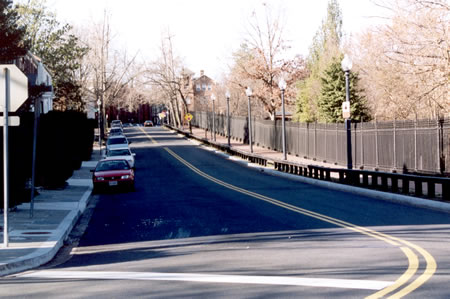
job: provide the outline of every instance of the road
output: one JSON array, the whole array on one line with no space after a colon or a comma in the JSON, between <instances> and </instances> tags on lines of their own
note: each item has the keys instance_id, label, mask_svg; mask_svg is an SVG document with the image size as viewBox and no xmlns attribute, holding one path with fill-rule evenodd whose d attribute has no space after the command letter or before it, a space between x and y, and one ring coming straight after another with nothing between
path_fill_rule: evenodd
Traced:
<instances>
[{"instance_id":1,"label":"road","mask_svg":"<svg viewBox=\"0 0 450 299\"><path fill-rule=\"evenodd\" d=\"M125 298L357 298L401 297L414 298L449 298L450 264L449 246L450 214L407 206L326 189L271 175L257 168L247 167L220 154L197 145L161 127L147 128L132 127L125 130L136 155L136 192L108 192L93 196L90 207L71 237L77 241L60 253L54 262L39 269L1 279L0 296L11 298Z\"/></svg>"}]
</instances>

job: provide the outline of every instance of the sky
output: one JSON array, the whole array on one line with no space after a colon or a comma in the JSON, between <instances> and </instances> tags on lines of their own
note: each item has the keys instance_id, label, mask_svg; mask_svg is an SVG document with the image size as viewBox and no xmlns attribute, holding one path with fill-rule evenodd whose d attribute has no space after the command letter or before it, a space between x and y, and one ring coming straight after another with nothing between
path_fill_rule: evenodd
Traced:
<instances>
[{"instance_id":1,"label":"sky","mask_svg":"<svg viewBox=\"0 0 450 299\"><path fill-rule=\"evenodd\" d=\"M56 13L58 20L75 25L83 25L102 20L105 9L109 12L116 43L131 55L138 52L142 60L156 60L161 39L161 33L169 29L173 37L173 46L177 55L183 58L187 67L198 75L202 69L209 76L216 80L223 74L228 72L231 62L232 52L236 50L244 39L252 12L261 10L265 2L276 12L280 12L285 28L285 36L291 47L292 54L307 56L312 39L326 15L328 0L126 0L47 0L47 6ZM346 35L353 35L374 24L379 23L384 11L369 0L339 0L343 16L343 28Z\"/></svg>"}]
</instances>

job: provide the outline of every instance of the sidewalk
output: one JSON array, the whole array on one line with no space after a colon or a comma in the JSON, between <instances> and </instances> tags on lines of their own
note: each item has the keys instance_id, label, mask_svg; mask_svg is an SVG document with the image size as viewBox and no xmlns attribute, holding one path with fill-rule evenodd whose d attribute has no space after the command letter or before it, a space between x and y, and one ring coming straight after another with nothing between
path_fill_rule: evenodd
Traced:
<instances>
[{"instance_id":1,"label":"sidewalk","mask_svg":"<svg viewBox=\"0 0 450 299\"><path fill-rule=\"evenodd\" d=\"M9 241L8 247L4 248L3 239L3 214L1 214L0 225L0 277L37 267L50 261L63 245L66 238L87 206L92 189L91 174L90 169L94 168L100 157L99 147L95 147L90 160L82 163L82 167L74 172L73 176L67 181L67 186L59 190L39 190L39 195L34 198L33 218L30 218L30 203L20 204L17 209L8 213Z\"/></svg>"}]
</instances>

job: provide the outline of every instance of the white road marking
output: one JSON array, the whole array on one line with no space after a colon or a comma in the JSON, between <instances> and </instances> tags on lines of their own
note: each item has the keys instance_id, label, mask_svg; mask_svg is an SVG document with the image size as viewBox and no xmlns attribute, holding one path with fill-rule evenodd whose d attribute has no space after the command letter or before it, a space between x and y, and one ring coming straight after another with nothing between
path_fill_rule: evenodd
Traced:
<instances>
[{"instance_id":1,"label":"white road marking","mask_svg":"<svg viewBox=\"0 0 450 299\"><path fill-rule=\"evenodd\" d=\"M277 285L301 286L337 288L353 289L380 290L393 284L395 282L384 281L362 280L333 279L313 278L284 277L276 276L253 276L231 275L192 274L184 273L168 273L146 272L132 272L74 271L56 271L44 270L25 274L21 277L31 278L74 279L118 280L138 280L171 281L187 281L194 282L217 283L252 284Z\"/></svg>"}]
</instances>

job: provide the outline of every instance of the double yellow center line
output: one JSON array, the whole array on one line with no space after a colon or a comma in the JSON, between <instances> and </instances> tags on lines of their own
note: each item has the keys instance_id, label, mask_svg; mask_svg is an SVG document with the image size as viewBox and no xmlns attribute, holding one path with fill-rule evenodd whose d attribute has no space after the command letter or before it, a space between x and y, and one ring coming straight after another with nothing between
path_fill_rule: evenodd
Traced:
<instances>
[{"instance_id":1,"label":"double yellow center line","mask_svg":"<svg viewBox=\"0 0 450 299\"><path fill-rule=\"evenodd\" d=\"M380 298L392 293L388 298L400 298L414 291L432 277L436 270L437 266L433 256L424 249L408 241L363 227L331 217L295 206L236 186L230 184L213 177L203 172L185 160L168 148L164 147L167 152L176 159L197 174L217 184L229 189L252 197L294 212L320 220L380 240L389 244L400 248L407 258L409 264L407 270L391 285L367 297L371 299ZM424 258L426 265L424 272L415 279L410 281L417 272L419 268L419 258L416 253L418 253ZM141 128L141 129L153 143L157 143L151 136Z\"/></svg>"}]
</instances>

